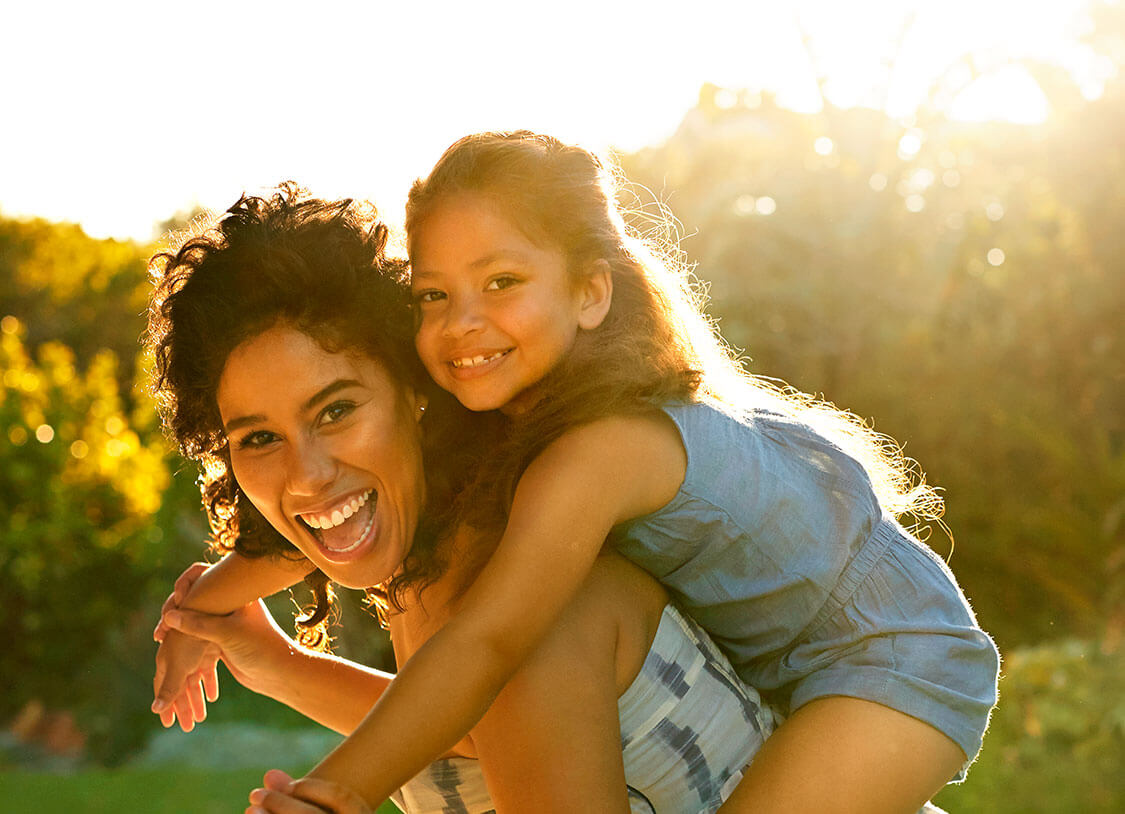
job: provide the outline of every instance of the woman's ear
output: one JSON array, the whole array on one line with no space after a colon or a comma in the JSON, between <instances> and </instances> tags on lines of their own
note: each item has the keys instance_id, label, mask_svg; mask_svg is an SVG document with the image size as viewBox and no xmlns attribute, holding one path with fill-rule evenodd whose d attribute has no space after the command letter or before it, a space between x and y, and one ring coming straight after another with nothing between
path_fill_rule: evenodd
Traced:
<instances>
[{"instance_id":1,"label":"woman's ear","mask_svg":"<svg viewBox=\"0 0 1125 814\"><path fill-rule=\"evenodd\" d=\"M592 330L600 326L607 314L612 302L613 287L612 272L609 264L604 258L590 262L585 269L579 289L579 311L578 324L581 329Z\"/></svg>"}]
</instances>

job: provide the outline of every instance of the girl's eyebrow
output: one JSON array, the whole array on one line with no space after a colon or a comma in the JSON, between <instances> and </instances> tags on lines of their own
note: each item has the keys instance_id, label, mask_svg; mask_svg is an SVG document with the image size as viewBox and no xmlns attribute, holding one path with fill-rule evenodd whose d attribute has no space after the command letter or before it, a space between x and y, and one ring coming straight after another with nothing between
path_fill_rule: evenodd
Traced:
<instances>
[{"instance_id":1,"label":"girl's eyebrow","mask_svg":"<svg viewBox=\"0 0 1125 814\"><path fill-rule=\"evenodd\" d=\"M318 391L303 404L301 410L306 411L312 409L316 404L326 399L341 390L356 386L362 386L362 383L354 379L338 379ZM235 418L224 425L224 432L228 435L238 429L266 421L266 417L262 414L252 414Z\"/></svg>"},{"instance_id":2,"label":"girl's eyebrow","mask_svg":"<svg viewBox=\"0 0 1125 814\"><path fill-rule=\"evenodd\" d=\"M495 263L505 261L523 263L527 262L527 256L518 250L506 249L500 249L490 252L470 262L469 267L475 270L485 268ZM412 269L412 280L416 280L441 276L441 272L416 268Z\"/></svg>"},{"instance_id":3,"label":"girl's eyebrow","mask_svg":"<svg viewBox=\"0 0 1125 814\"><path fill-rule=\"evenodd\" d=\"M522 262L526 261L526 255L516 250L500 249L489 253L473 261L470 266L474 268L482 268L497 262L506 260L518 262Z\"/></svg>"}]
</instances>

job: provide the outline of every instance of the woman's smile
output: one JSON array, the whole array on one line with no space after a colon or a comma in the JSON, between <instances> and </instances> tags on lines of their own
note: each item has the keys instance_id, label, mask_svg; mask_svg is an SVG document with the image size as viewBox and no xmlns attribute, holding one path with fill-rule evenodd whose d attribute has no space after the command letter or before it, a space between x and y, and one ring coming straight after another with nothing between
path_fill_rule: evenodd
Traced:
<instances>
[{"instance_id":1,"label":"woman's smile","mask_svg":"<svg viewBox=\"0 0 1125 814\"><path fill-rule=\"evenodd\" d=\"M424 498L418 419L422 402L413 390L396 382L382 363L357 351L329 352L305 332L280 324L240 344L228 357L218 388L218 404L229 441L233 471L240 488L265 518L334 581L362 589L389 579L408 553Z\"/></svg>"}]
</instances>

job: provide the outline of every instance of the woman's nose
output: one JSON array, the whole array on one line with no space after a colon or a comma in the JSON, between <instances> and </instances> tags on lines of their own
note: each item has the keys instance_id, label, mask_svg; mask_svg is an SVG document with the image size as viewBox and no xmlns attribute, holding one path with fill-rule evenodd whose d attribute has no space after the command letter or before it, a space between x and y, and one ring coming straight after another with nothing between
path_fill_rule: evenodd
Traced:
<instances>
[{"instance_id":1,"label":"woman's nose","mask_svg":"<svg viewBox=\"0 0 1125 814\"><path fill-rule=\"evenodd\" d=\"M336 475L336 462L334 457L318 443L293 444L286 465L286 487L290 494L307 497L314 497L324 493L332 483Z\"/></svg>"}]
</instances>

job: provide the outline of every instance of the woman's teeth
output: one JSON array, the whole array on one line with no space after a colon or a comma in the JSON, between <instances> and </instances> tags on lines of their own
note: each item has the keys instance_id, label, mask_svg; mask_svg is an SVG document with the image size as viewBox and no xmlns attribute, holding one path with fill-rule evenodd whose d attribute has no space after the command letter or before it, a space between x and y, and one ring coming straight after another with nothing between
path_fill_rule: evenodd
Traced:
<instances>
[{"instance_id":1,"label":"woman's teeth","mask_svg":"<svg viewBox=\"0 0 1125 814\"><path fill-rule=\"evenodd\" d=\"M505 355L508 351L501 351L488 355L480 355L472 357L467 357L459 359L454 359L450 362L454 368L469 368L478 366L495 360Z\"/></svg>"},{"instance_id":2,"label":"woman's teeth","mask_svg":"<svg viewBox=\"0 0 1125 814\"><path fill-rule=\"evenodd\" d=\"M340 525L354 515L356 511L366 503L373 490L369 490L363 494L354 498L347 503L328 514L316 515L301 515L304 522L314 529L330 529Z\"/></svg>"}]
</instances>

